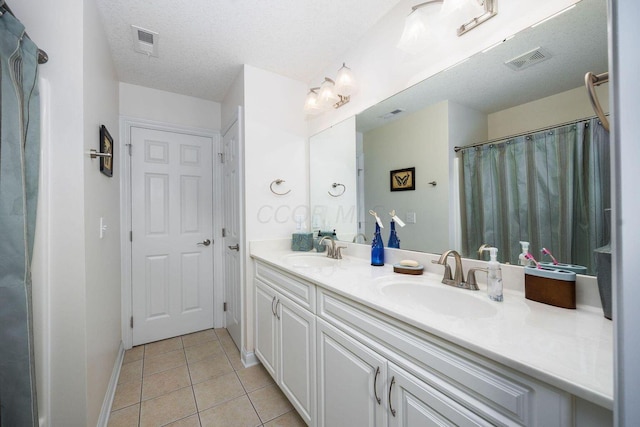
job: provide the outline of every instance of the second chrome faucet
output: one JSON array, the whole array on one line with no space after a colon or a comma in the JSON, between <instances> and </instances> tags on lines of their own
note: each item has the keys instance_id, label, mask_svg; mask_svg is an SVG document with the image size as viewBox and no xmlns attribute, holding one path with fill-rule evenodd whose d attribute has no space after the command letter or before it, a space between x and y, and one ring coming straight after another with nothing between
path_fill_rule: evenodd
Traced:
<instances>
[{"instance_id":1,"label":"second chrome faucet","mask_svg":"<svg viewBox=\"0 0 640 427\"><path fill-rule=\"evenodd\" d=\"M441 255L438 261L432 261L432 263L442 265L445 267L442 283L448 285L464 289L475 290L479 289L474 279L467 282L465 282L463 274L461 254L454 250L448 250ZM453 255L455 263L455 270L452 278L451 269L447 261L450 255Z\"/></svg>"}]
</instances>

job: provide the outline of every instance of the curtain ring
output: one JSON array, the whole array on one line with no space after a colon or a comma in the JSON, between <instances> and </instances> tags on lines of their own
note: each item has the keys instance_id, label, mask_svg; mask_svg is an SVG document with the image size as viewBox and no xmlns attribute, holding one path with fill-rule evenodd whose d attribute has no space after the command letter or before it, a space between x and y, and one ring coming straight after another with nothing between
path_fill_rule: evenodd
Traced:
<instances>
[{"instance_id":1,"label":"curtain ring","mask_svg":"<svg viewBox=\"0 0 640 427\"><path fill-rule=\"evenodd\" d=\"M273 186L274 184L279 185L286 181L281 179L277 179L273 181L272 181L270 185L270 188L271 192L279 196L282 196L287 194L290 193L291 190L289 190L283 193L276 192L273 188Z\"/></svg>"},{"instance_id":2,"label":"curtain ring","mask_svg":"<svg viewBox=\"0 0 640 427\"><path fill-rule=\"evenodd\" d=\"M331 187L334 189L340 186L343 188L342 192L338 194L333 194L330 189L328 192L328 194L333 197L338 197L342 196L345 192L346 190L346 186L343 184L337 183L333 183Z\"/></svg>"}]
</instances>

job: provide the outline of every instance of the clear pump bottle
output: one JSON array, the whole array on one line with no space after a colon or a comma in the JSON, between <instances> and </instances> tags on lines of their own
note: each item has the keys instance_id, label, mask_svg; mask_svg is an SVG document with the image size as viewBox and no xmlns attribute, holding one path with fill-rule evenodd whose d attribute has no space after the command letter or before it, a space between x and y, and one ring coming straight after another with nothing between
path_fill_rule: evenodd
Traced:
<instances>
[{"instance_id":1,"label":"clear pump bottle","mask_svg":"<svg viewBox=\"0 0 640 427\"><path fill-rule=\"evenodd\" d=\"M490 252L490 260L487 266L488 277L487 286L488 295L491 300L500 302L503 301L503 287L501 271L499 262L497 260L498 249L494 247L489 247L482 250Z\"/></svg>"},{"instance_id":2,"label":"clear pump bottle","mask_svg":"<svg viewBox=\"0 0 640 427\"><path fill-rule=\"evenodd\" d=\"M522 247L522 251L518 258L520 259L518 261L520 265L524 266L533 265L533 263L525 256L530 253L529 252L529 247L530 243L526 241L520 241L521 247Z\"/></svg>"}]
</instances>

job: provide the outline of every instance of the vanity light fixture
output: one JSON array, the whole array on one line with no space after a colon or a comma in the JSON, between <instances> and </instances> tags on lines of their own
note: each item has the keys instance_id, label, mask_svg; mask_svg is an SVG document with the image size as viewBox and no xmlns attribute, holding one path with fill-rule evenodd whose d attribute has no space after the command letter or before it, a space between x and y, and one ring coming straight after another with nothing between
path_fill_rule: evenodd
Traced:
<instances>
[{"instance_id":1,"label":"vanity light fixture","mask_svg":"<svg viewBox=\"0 0 640 427\"><path fill-rule=\"evenodd\" d=\"M416 53L424 47L428 45L432 38L429 33L430 29L425 23L428 17L424 8L429 5L438 3L444 3L440 11L440 15L449 15L471 6L471 3L476 3L484 9L483 13L457 28L457 35L460 36L482 24L497 14L497 0L430 0L413 6L411 12L406 18L404 30L398 45L399 48L410 53Z\"/></svg>"},{"instance_id":2,"label":"vanity light fixture","mask_svg":"<svg viewBox=\"0 0 640 427\"><path fill-rule=\"evenodd\" d=\"M473 29L495 16L497 15L497 0L472 0L474 1L478 1L479 4L484 7L484 13L481 15L474 18L468 22L460 26L457 30L457 35L460 36Z\"/></svg>"},{"instance_id":3,"label":"vanity light fixture","mask_svg":"<svg viewBox=\"0 0 640 427\"><path fill-rule=\"evenodd\" d=\"M351 95L356 92L357 86L351 69L344 63L339 71L335 80L325 77L321 85L310 89L305 101L304 111L309 114L316 114L328 110L332 107L337 109L349 102Z\"/></svg>"}]
</instances>

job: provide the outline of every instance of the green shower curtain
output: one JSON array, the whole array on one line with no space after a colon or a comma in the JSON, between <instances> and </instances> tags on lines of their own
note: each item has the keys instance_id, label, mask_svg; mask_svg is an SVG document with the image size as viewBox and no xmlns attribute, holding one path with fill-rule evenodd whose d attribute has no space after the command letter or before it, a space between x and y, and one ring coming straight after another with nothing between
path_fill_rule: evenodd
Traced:
<instances>
[{"instance_id":1,"label":"green shower curtain","mask_svg":"<svg viewBox=\"0 0 640 427\"><path fill-rule=\"evenodd\" d=\"M0 427L38 425L33 346L30 263L33 249L38 183L40 137L39 132L39 99L37 83L37 47L26 37L23 25L12 15L5 12L0 18L0 249Z\"/></svg>"},{"instance_id":2,"label":"green shower curtain","mask_svg":"<svg viewBox=\"0 0 640 427\"><path fill-rule=\"evenodd\" d=\"M530 241L530 252L539 260L542 247L549 249L559 261L586 266L590 274L595 274L593 250L605 244L609 237L604 211L610 204L609 134L595 118L572 124L462 150L462 180L461 191L463 251L465 256L474 257L479 246L486 243L499 248L501 262L517 263L521 248L518 241Z\"/></svg>"}]
</instances>

